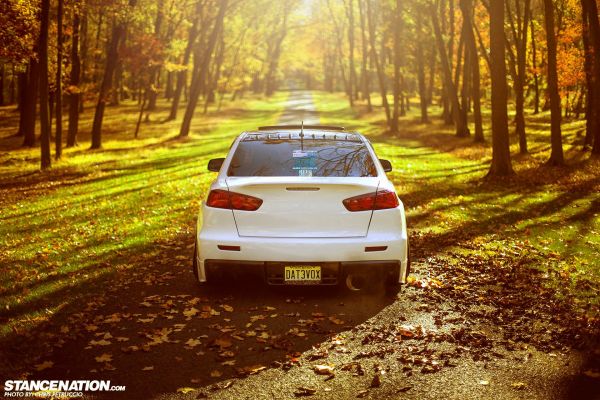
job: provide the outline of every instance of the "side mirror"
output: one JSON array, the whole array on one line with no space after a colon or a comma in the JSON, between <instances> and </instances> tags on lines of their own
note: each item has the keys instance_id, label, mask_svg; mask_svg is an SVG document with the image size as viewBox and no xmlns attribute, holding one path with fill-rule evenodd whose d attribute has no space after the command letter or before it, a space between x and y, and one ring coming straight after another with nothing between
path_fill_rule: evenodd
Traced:
<instances>
[{"instance_id":1,"label":"side mirror","mask_svg":"<svg viewBox=\"0 0 600 400\"><path fill-rule=\"evenodd\" d=\"M212 159L208 162L208 166L207 169L212 172L219 172L223 163L225 160L225 158L215 158L217 159Z\"/></svg>"},{"instance_id":2,"label":"side mirror","mask_svg":"<svg viewBox=\"0 0 600 400\"><path fill-rule=\"evenodd\" d=\"M391 172L393 168L391 163L389 160L381 159L379 160L384 170L384 172Z\"/></svg>"}]
</instances>

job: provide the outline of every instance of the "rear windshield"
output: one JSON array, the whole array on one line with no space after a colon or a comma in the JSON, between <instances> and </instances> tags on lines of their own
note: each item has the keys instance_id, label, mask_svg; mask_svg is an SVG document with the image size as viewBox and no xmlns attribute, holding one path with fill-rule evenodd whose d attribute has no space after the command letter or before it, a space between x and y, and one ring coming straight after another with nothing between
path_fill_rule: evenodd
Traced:
<instances>
[{"instance_id":1,"label":"rear windshield","mask_svg":"<svg viewBox=\"0 0 600 400\"><path fill-rule=\"evenodd\" d=\"M325 177L370 177L377 176L376 168L365 144L361 141L349 141L322 139L266 139L264 140L245 140L240 142L233 156L228 171L228 176L292 176Z\"/></svg>"}]
</instances>

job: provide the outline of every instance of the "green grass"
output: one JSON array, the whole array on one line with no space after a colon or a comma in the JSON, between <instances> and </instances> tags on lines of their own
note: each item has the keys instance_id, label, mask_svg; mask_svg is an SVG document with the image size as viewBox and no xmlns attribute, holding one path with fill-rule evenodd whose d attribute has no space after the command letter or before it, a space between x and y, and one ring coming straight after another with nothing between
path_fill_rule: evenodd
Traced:
<instances>
[{"instance_id":1,"label":"green grass","mask_svg":"<svg viewBox=\"0 0 600 400\"><path fill-rule=\"evenodd\" d=\"M556 277L554 284L574 288L580 287L582 282L587 282L600 289L600 270L598 262L600 251L600 160L589 159L589 154L579 151L583 122L579 120L566 121L563 125L564 144L567 166L563 168L553 168L543 165L549 155L549 117L547 113L528 117L528 136L531 154L525 156L518 155L517 137L512 137L513 166L517 172L517 176L502 180L484 180L491 158L490 144L476 145L469 139L459 139L454 136L451 127L444 126L437 118L432 118L433 124L420 124L417 106L401 119L399 134L393 135L385 131L382 109L377 108L371 113L366 113L363 104L349 110L347 99L339 94L318 93L314 96L322 123L341 124L360 131L368 135L380 157L390 159L395 169L390 175L407 209L409 227L415 236L422 236L439 251L485 254L490 257L499 252L515 253L518 257L526 258L530 248L543 255L529 266ZM576 291L582 303L598 301L596 292ZM432 116L439 115L440 109L432 108ZM484 130L489 142L490 129L487 125Z\"/></svg>"},{"instance_id":2,"label":"green grass","mask_svg":"<svg viewBox=\"0 0 600 400\"><path fill-rule=\"evenodd\" d=\"M152 117L152 122L143 125L140 140L132 139L137 106L132 103L107 110L103 150L89 151L87 137L82 134L80 147L66 150L63 159L46 172L38 172L39 149L14 149L0 155L0 186L2 193L0 204L0 314L4 314L0 336L45 321L56 311L75 302L90 289L90 285L104 281L117 270L130 268L139 258L160 254L158 243L184 234L192 238L200 201L214 175L206 170L207 160L225 155L232 141L242 130L253 129L262 124L276 122L284 106L287 94L278 94L270 99L253 98L227 105L219 112L212 110L206 116L197 111L189 139L174 141L180 121L163 123L168 108L166 102ZM88 110L82 122L82 132L88 132L92 110ZM18 139L5 138L1 144L9 146ZM10 126L3 126L4 137L9 133Z\"/></svg>"}]
</instances>

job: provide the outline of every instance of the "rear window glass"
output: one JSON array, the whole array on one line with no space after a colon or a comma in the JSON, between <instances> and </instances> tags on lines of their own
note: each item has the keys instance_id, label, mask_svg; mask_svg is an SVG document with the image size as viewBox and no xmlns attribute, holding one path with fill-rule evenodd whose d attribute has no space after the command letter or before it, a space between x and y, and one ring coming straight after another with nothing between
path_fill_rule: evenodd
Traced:
<instances>
[{"instance_id":1,"label":"rear window glass","mask_svg":"<svg viewBox=\"0 0 600 400\"><path fill-rule=\"evenodd\" d=\"M287 176L342 177L370 177L377 176L376 168L367 148L363 142L322 139L266 139L262 140L245 140L240 142L233 156L228 171L228 176Z\"/></svg>"}]
</instances>

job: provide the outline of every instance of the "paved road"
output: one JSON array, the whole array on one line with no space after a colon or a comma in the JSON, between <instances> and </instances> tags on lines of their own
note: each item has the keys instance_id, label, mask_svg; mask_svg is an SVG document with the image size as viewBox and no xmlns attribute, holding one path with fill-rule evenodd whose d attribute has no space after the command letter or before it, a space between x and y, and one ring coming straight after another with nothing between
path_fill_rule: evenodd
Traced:
<instances>
[{"instance_id":1,"label":"paved road","mask_svg":"<svg viewBox=\"0 0 600 400\"><path fill-rule=\"evenodd\" d=\"M280 118L279 123L282 124L300 124L303 120L305 125L314 125L319 123L319 117L314 104L311 93L308 91L294 90L290 92L290 96L288 99L286 109Z\"/></svg>"},{"instance_id":2,"label":"paved road","mask_svg":"<svg viewBox=\"0 0 600 400\"><path fill-rule=\"evenodd\" d=\"M117 280L106 284L99 300L80 306L76 313L58 317L71 320L43 338L53 350L40 356L38 365L47 360L51 367L38 372L31 368L31 377L69 379L109 379L113 385L127 385L125 394L103 393L102 398L145 399L149 398L282 399L312 394L312 398L340 399L362 397L375 399L392 398L423 399L600 399L599 381L581 377L581 372L589 366L589 355L565 348L542 352L525 343L517 343L511 350L490 343L490 338L499 336L511 326L474 326L465 307L416 284L406 288L396 296L387 296L377 290L350 292L344 288L266 287L260 280L249 277L235 277L218 287L200 288L195 284L190 267L193 238L190 232L175 241L161 244L152 254L140 255L133 270L124 270ZM289 107L280 123L319 122L309 93L292 91ZM416 282L427 282L426 277L433 273L431 262L435 249L414 241ZM316 364L325 374L330 366L334 374L318 375L313 369Z\"/></svg>"}]
</instances>

